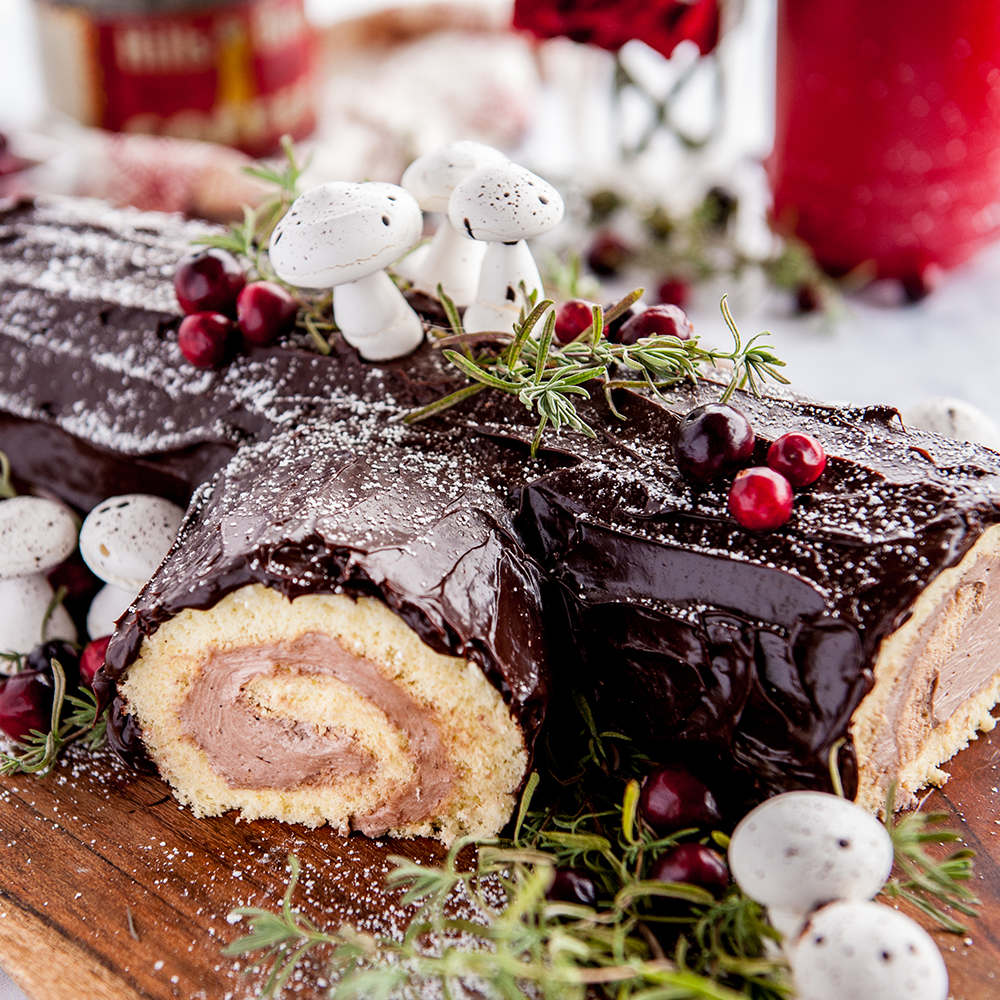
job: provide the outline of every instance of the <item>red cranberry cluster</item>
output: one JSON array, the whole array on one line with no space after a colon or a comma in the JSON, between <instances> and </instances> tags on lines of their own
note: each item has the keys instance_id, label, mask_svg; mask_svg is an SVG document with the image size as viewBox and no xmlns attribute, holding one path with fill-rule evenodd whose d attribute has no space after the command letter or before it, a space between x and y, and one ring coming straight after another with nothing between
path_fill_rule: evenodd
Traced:
<instances>
[{"instance_id":1,"label":"red cranberry cluster","mask_svg":"<svg viewBox=\"0 0 1000 1000\"><path fill-rule=\"evenodd\" d=\"M673 336L681 340L689 340L693 334L693 328L688 318L681 308L672 304L659 304L638 312L631 309L606 326L602 333L611 342L630 345L645 337L656 336ZM566 301L556 314L555 337L561 344L569 344L589 328L593 319L592 310L595 304L579 299Z\"/></svg>"},{"instance_id":2,"label":"red cranberry cluster","mask_svg":"<svg viewBox=\"0 0 1000 1000\"><path fill-rule=\"evenodd\" d=\"M299 303L283 288L273 282L258 281L247 284L245 275L235 257L225 251L212 248L181 259L174 276L174 288L179 303L186 315L179 328L178 344L186 359L196 367L211 368L219 366L236 351L240 334L245 344L267 346L294 327Z\"/></svg>"},{"instance_id":3,"label":"red cranberry cluster","mask_svg":"<svg viewBox=\"0 0 1000 1000\"><path fill-rule=\"evenodd\" d=\"M721 815L713 794L700 780L681 768L664 766L648 775L642 786L639 803L639 817L658 834L667 835L689 828L715 829L721 823ZM701 886L713 891L726 889L729 882L729 872L725 861L719 853L701 843L685 842L671 847L658 858L650 873L650 878L658 881L687 883Z\"/></svg>"},{"instance_id":4,"label":"red cranberry cluster","mask_svg":"<svg viewBox=\"0 0 1000 1000\"><path fill-rule=\"evenodd\" d=\"M719 828L722 817L712 792L696 777L679 767L662 767L650 773L643 782L637 812L639 820L658 837L668 837L681 831L707 831ZM730 879L727 863L719 853L703 843L685 841L669 847L654 860L647 877L657 881L697 885L714 892L721 892L728 887ZM599 889L589 876L577 868L558 868L546 896L551 900L596 906Z\"/></svg>"},{"instance_id":5,"label":"red cranberry cluster","mask_svg":"<svg viewBox=\"0 0 1000 1000\"><path fill-rule=\"evenodd\" d=\"M729 511L739 524L750 530L766 531L778 528L790 519L793 503L793 489L808 486L817 480L826 466L827 457L823 446L811 435L796 432L783 435L769 447L766 466L744 468L736 473L729 495ZM738 469L752 458L755 441L753 429L744 414L733 406L717 403L696 407L687 414L679 427L674 447L678 468L688 478L698 482L705 482Z\"/></svg>"},{"instance_id":6,"label":"red cranberry cluster","mask_svg":"<svg viewBox=\"0 0 1000 1000\"><path fill-rule=\"evenodd\" d=\"M53 659L59 663L65 673L68 691L72 691L82 684L92 685L94 676L103 664L110 636L90 642L81 653L70 643L60 640L49 641L38 646L25 657L22 669L12 675L0 677L0 731L11 739L21 741L35 731L46 733L50 731L54 689Z\"/></svg>"}]
</instances>

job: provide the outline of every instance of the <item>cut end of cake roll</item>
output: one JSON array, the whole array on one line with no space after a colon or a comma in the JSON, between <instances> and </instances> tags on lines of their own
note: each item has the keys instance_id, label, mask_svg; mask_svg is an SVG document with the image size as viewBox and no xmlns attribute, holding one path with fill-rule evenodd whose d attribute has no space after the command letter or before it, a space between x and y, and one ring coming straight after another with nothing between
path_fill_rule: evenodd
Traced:
<instances>
[{"instance_id":1,"label":"cut end of cake roll","mask_svg":"<svg viewBox=\"0 0 1000 1000\"><path fill-rule=\"evenodd\" d=\"M274 590L253 583L231 593L208 610L184 610L146 638L119 691L140 727L147 751L177 795L198 817L238 810L244 819L271 818L315 827L327 823L341 832L357 830L369 835L432 836L448 842L465 835L483 837L497 833L510 816L529 761L523 733L501 695L474 662L436 652L382 602L373 598L310 594L290 601Z\"/></svg>"},{"instance_id":2,"label":"cut end of cake roll","mask_svg":"<svg viewBox=\"0 0 1000 1000\"><path fill-rule=\"evenodd\" d=\"M1000 700L1000 644L996 643L1000 618L1000 525L989 528L958 564L941 572L916 600L905 623L882 642L874 669L875 685L852 716L851 731L859 762L859 786L856 802L875 812L884 809L890 783L897 784L896 807L901 809L916 804L916 792L926 785L942 785L948 776L940 767L983 731L991 730L996 723L990 712Z\"/></svg>"}]
</instances>

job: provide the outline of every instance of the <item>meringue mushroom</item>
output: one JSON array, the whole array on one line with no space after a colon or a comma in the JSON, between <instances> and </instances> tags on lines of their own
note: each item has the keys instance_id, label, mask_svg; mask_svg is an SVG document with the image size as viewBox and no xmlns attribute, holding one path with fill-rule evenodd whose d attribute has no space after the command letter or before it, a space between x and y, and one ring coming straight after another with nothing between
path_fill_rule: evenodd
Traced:
<instances>
[{"instance_id":1,"label":"meringue mushroom","mask_svg":"<svg viewBox=\"0 0 1000 1000\"><path fill-rule=\"evenodd\" d=\"M42 642L52 639L76 640L76 630L66 609L61 604L54 608L42 633L46 615L55 594L45 575L65 560L76 547L77 532L73 517L65 507L53 501L31 496L22 496L0 501L0 651L25 655Z\"/></svg>"},{"instance_id":2,"label":"meringue mushroom","mask_svg":"<svg viewBox=\"0 0 1000 1000\"><path fill-rule=\"evenodd\" d=\"M931 936L911 919L890 907L868 901L843 901L830 904L815 913L801 937L788 951L798 1000L843 1000L850 997L859 1000L945 1000L948 994L948 974L943 959Z\"/></svg>"},{"instance_id":3,"label":"meringue mushroom","mask_svg":"<svg viewBox=\"0 0 1000 1000\"><path fill-rule=\"evenodd\" d=\"M130 605L142 587L152 575L172 545L183 517L183 511L173 503L154 495L132 494L109 498L93 509L84 521L80 533L80 555L94 574L107 584L94 598L88 613L87 628L92 639L111 634L117 620Z\"/></svg>"},{"instance_id":4,"label":"meringue mushroom","mask_svg":"<svg viewBox=\"0 0 1000 1000\"><path fill-rule=\"evenodd\" d=\"M298 198L274 230L270 244L270 261L279 277L291 284L310 289L333 287L333 316L346 341L367 360L382 361L400 357L415 350L424 338L423 324L384 270L419 241L422 230L422 213L410 193L395 185L374 182L362 183L334 182L315 187Z\"/></svg>"},{"instance_id":5,"label":"meringue mushroom","mask_svg":"<svg viewBox=\"0 0 1000 1000\"><path fill-rule=\"evenodd\" d=\"M488 243L474 300L466 310L462 323L468 332L510 331L516 323L525 304L521 290L522 283L528 292L543 294L542 281L526 240L548 231L562 220L564 209L563 200L556 189L536 175L513 162L479 169L457 186L449 201L449 217L453 226L464 231L470 238Z\"/></svg>"},{"instance_id":6,"label":"meringue mushroom","mask_svg":"<svg viewBox=\"0 0 1000 1000\"><path fill-rule=\"evenodd\" d=\"M413 265L411 280L415 289L436 297L439 284L456 305L465 306L474 299L486 250L485 245L468 239L462 230L456 228L447 216L450 197L460 182L480 168L505 164L508 159L495 148L472 141L458 141L417 158L405 171L400 184L414 196L424 212L445 213L445 217L424 254Z\"/></svg>"},{"instance_id":7,"label":"meringue mushroom","mask_svg":"<svg viewBox=\"0 0 1000 1000\"><path fill-rule=\"evenodd\" d=\"M903 410L903 420L906 425L929 431L962 441L981 444L1000 451L1000 427L984 412L972 404L960 399L944 397L930 397Z\"/></svg>"},{"instance_id":8,"label":"meringue mushroom","mask_svg":"<svg viewBox=\"0 0 1000 1000\"><path fill-rule=\"evenodd\" d=\"M794 931L796 915L802 919L818 906L835 899L870 900L886 882L893 862L893 847L887 830L874 816L848 800L827 793L811 791L793 791L776 796L751 811L736 827L729 846L729 863L734 880L749 897L775 911L786 933Z\"/></svg>"}]
</instances>

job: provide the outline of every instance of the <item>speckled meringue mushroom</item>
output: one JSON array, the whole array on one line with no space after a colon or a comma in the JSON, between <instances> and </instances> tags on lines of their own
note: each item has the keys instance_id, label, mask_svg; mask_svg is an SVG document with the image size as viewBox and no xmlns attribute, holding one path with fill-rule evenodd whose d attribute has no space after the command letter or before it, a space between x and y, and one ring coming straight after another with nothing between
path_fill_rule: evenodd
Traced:
<instances>
[{"instance_id":1,"label":"speckled meringue mushroom","mask_svg":"<svg viewBox=\"0 0 1000 1000\"><path fill-rule=\"evenodd\" d=\"M423 216L415 199L402 188L392 184L333 182L311 189L299 197L275 228L270 243L270 260L278 276L288 283L307 289L333 288L333 316L346 341L367 360L382 361L404 356L417 348L424 338L423 324L384 270L420 240Z\"/></svg>"},{"instance_id":2,"label":"speckled meringue mushroom","mask_svg":"<svg viewBox=\"0 0 1000 1000\"><path fill-rule=\"evenodd\" d=\"M424 253L410 275L414 289L436 297L439 283L447 295L459 306L467 306L475 296L486 246L482 243L469 240L463 231L455 228L447 215L450 198L457 185L477 170L489 166L498 166L508 162L506 156L491 146L467 140L452 143L421 156L408 167L402 178L402 186L411 193L425 212L444 213L445 217Z\"/></svg>"},{"instance_id":3,"label":"speckled meringue mushroom","mask_svg":"<svg viewBox=\"0 0 1000 1000\"><path fill-rule=\"evenodd\" d=\"M795 936L813 909L832 900L868 900L884 886L893 862L893 849L890 836L878 819L850 801L831 794L814 791L792 791L771 798L747 814L735 829L729 847L729 863L733 878L748 896L767 907L772 923L785 937Z\"/></svg>"},{"instance_id":4,"label":"speckled meringue mushroom","mask_svg":"<svg viewBox=\"0 0 1000 1000\"><path fill-rule=\"evenodd\" d=\"M509 163L479 169L457 186L449 201L449 217L452 224L473 239L488 243L474 300L464 313L463 324L467 332L507 331L512 329L524 304L521 287L543 294L542 281L526 240L540 235L556 226L564 215L564 202L558 191L544 180L521 166Z\"/></svg>"},{"instance_id":5,"label":"speckled meringue mushroom","mask_svg":"<svg viewBox=\"0 0 1000 1000\"><path fill-rule=\"evenodd\" d=\"M888 906L866 901L845 901L829 904L815 913L800 938L788 951L798 1000L939 1000L945 1000L948 994L948 976L944 961L932 938L910 918Z\"/></svg>"},{"instance_id":6,"label":"speckled meringue mushroom","mask_svg":"<svg viewBox=\"0 0 1000 1000\"><path fill-rule=\"evenodd\" d=\"M984 412L969 402L957 398L941 397L930 397L904 409L902 415L905 425L936 433L962 441L982 444L995 450L1000 450L1000 427Z\"/></svg>"},{"instance_id":7,"label":"speckled meringue mushroom","mask_svg":"<svg viewBox=\"0 0 1000 1000\"><path fill-rule=\"evenodd\" d=\"M108 498L92 510L84 521L80 533L80 553L93 573L106 584L93 600L88 613L87 628L92 640L112 633L116 622L151 576L173 543L183 517L183 511L176 505L160 497L143 494L131 494Z\"/></svg>"},{"instance_id":8,"label":"speckled meringue mushroom","mask_svg":"<svg viewBox=\"0 0 1000 1000\"><path fill-rule=\"evenodd\" d=\"M54 608L42 636L45 617L55 594L45 575L66 559L76 547L77 531L73 517L65 507L51 500L30 496L22 496L0 501L0 652L27 654L41 642L51 639L77 640L76 630L66 609L61 605Z\"/></svg>"}]
</instances>

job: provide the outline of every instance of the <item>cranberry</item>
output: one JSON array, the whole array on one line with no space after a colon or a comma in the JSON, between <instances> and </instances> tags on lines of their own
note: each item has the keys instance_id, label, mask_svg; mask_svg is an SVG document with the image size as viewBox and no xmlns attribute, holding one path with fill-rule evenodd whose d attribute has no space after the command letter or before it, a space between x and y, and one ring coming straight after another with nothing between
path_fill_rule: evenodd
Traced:
<instances>
[{"instance_id":1,"label":"cranberry","mask_svg":"<svg viewBox=\"0 0 1000 1000\"><path fill-rule=\"evenodd\" d=\"M595 274L602 277L612 277L618 274L632 256L632 249L613 233L605 231L596 235L587 252L586 262L590 270Z\"/></svg>"},{"instance_id":2,"label":"cranberry","mask_svg":"<svg viewBox=\"0 0 1000 1000\"><path fill-rule=\"evenodd\" d=\"M657 336L673 336L681 340L689 340L693 333L693 327L685 313L676 305L663 304L652 306L634 316L622 327L618 339L621 344L633 344L644 337Z\"/></svg>"},{"instance_id":3,"label":"cranberry","mask_svg":"<svg viewBox=\"0 0 1000 1000\"><path fill-rule=\"evenodd\" d=\"M657 296L660 303L674 305L682 309L686 308L690 297L690 286L685 280L675 277L666 277L658 286Z\"/></svg>"},{"instance_id":4,"label":"cranberry","mask_svg":"<svg viewBox=\"0 0 1000 1000\"><path fill-rule=\"evenodd\" d=\"M651 773L643 783L639 804L640 815L652 827L659 832L667 833L688 827L712 827L720 822L721 816L715 799L710 790L698 779L685 770L674 767L665 767Z\"/></svg>"},{"instance_id":5,"label":"cranberry","mask_svg":"<svg viewBox=\"0 0 1000 1000\"><path fill-rule=\"evenodd\" d=\"M178 345L185 358L192 364L200 368L215 368L223 362L228 354L235 328L231 320L217 312L201 312L186 316L180 325L178 336Z\"/></svg>"},{"instance_id":6,"label":"cranberry","mask_svg":"<svg viewBox=\"0 0 1000 1000\"><path fill-rule=\"evenodd\" d=\"M944 277L944 272L938 265L930 264L916 272L903 278L901 282L906 301L910 303L917 303L923 300L939 287Z\"/></svg>"},{"instance_id":7,"label":"cranberry","mask_svg":"<svg viewBox=\"0 0 1000 1000\"><path fill-rule=\"evenodd\" d=\"M823 303L822 292L818 285L810 282L804 282L798 286L795 293L797 311L802 314L812 313L820 309Z\"/></svg>"},{"instance_id":8,"label":"cranberry","mask_svg":"<svg viewBox=\"0 0 1000 1000\"><path fill-rule=\"evenodd\" d=\"M791 516L793 497L791 484L784 476L767 467L755 467L738 472L732 485L729 498L729 509L734 518L745 528L755 531L766 531L775 529L786 523Z\"/></svg>"},{"instance_id":9,"label":"cranberry","mask_svg":"<svg viewBox=\"0 0 1000 1000\"><path fill-rule=\"evenodd\" d=\"M722 186L713 186L706 194L702 204L701 211L702 215L709 227L720 231L725 229L738 207L738 200L735 195Z\"/></svg>"},{"instance_id":10,"label":"cranberry","mask_svg":"<svg viewBox=\"0 0 1000 1000\"><path fill-rule=\"evenodd\" d=\"M71 690L79 685L79 667L80 655L74 645L62 640L52 640L35 647L25 658L25 667L27 672L36 672L52 676L51 660L58 661L63 670L67 683L67 687Z\"/></svg>"},{"instance_id":11,"label":"cranberry","mask_svg":"<svg viewBox=\"0 0 1000 1000\"><path fill-rule=\"evenodd\" d=\"M794 487L802 488L816 481L825 469L827 458L824 448L820 442L808 434L793 432L784 435L773 442L768 451L767 462L769 467L786 478Z\"/></svg>"},{"instance_id":12,"label":"cranberry","mask_svg":"<svg viewBox=\"0 0 1000 1000\"><path fill-rule=\"evenodd\" d=\"M299 304L292 295L278 284L265 281L250 283L240 293L237 300L237 315L239 325L245 339L255 345L266 346L274 342L279 336L290 331L294 326Z\"/></svg>"},{"instance_id":13,"label":"cranberry","mask_svg":"<svg viewBox=\"0 0 1000 1000\"><path fill-rule=\"evenodd\" d=\"M98 671L105 663L106 653L111 637L111 635L92 640L83 650L80 660L80 674L82 682L92 686L94 677Z\"/></svg>"},{"instance_id":14,"label":"cranberry","mask_svg":"<svg viewBox=\"0 0 1000 1000\"><path fill-rule=\"evenodd\" d=\"M703 845L694 843L684 843L670 849L656 862L650 873L651 878L658 881L691 884L714 890L727 888L729 881L729 873L725 861L718 853Z\"/></svg>"},{"instance_id":15,"label":"cranberry","mask_svg":"<svg viewBox=\"0 0 1000 1000\"><path fill-rule=\"evenodd\" d=\"M33 730L48 732L50 728L53 694L53 685L51 673L38 670L26 670L0 681L0 730L13 740L23 740Z\"/></svg>"},{"instance_id":16,"label":"cranberry","mask_svg":"<svg viewBox=\"0 0 1000 1000\"><path fill-rule=\"evenodd\" d=\"M634 317L638 315L638 311L634 307L630 307L610 323L606 322L604 334L607 339L614 343L620 342L620 338L621 332L625 325ZM605 307L605 314L609 311L613 304Z\"/></svg>"},{"instance_id":17,"label":"cranberry","mask_svg":"<svg viewBox=\"0 0 1000 1000\"><path fill-rule=\"evenodd\" d=\"M553 882L546 894L547 899L555 901L578 903L591 907L596 904L597 890L593 881L587 876L572 868L557 868Z\"/></svg>"},{"instance_id":18,"label":"cranberry","mask_svg":"<svg viewBox=\"0 0 1000 1000\"><path fill-rule=\"evenodd\" d=\"M679 469L685 476L698 481L706 481L745 462L752 454L755 438L751 425L742 412L727 404L715 403L696 407L685 416L678 429L674 447L675 456Z\"/></svg>"},{"instance_id":19,"label":"cranberry","mask_svg":"<svg viewBox=\"0 0 1000 1000\"><path fill-rule=\"evenodd\" d=\"M570 343L591 326L593 319L593 304L579 299L566 301L560 308L556 316L555 327L555 338L562 344Z\"/></svg>"},{"instance_id":20,"label":"cranberry","mask_svg":"<svg viewBox=\"0 0 1000 1000\"><path fill-rule=\"evenodd\" d=\"M229 252L212 248L202 252L184 257L177 266L174 277L174 287L179 304L185 313L212 312L233 313L237 298L245 283L245 278L238 262Z\"/></svg>"}]
</instances>

